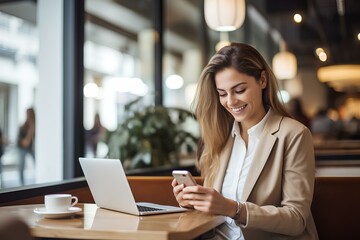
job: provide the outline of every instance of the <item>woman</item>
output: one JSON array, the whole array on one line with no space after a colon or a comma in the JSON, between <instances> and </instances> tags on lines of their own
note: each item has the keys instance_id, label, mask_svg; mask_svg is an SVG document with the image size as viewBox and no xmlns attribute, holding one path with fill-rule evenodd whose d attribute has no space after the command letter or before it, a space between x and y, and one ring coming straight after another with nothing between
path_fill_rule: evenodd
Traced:
<instances>
[{"instance_id":1,"label":"woman","mask_svg":"<svg viewBox=\"0 0 360 240\"><path fill-rule=\"evenodd\" d=\"M277 81L272 71L258 51L246 44L232 43L231 46L224 47L215 54L202 72L197 92L195 114L200 124L203 145L198 160L198 167L204 179L204 186L199 185L186 187L173 180L172 184L174 194L180 206L192 208L205 212L227 216L225 223L203 236L204 239L318 239L317 233L310 209L313 195L315 168L314 154L311 133L305 126L291 118L278 98Z\"/></svg>"},{"instance_id":2,"label":"woman","mask_svg":"<svg viewBox=\"0 0 360 240\"><path fill-rule=\"evenodd\" d=\"M35 162L34 142L35 140L35 112L33 108L28 108L26 111L26 119L23 125L20 127L19 132L18 138L19 158L19 171L21 184L25 184L24 174L25 166L26 154L30 154L34 162Z\"/></svg>"},{"instance_id":3,"label":"woman","mask_svg":"<svg viewBox=\"0 0 360 240\"><path fill-rule=\"evenodd\" d=\"M103 139L104 135L106 132L106 130L102 125L99 113L96 113L94 119L94 124L92 128L90 130L86 131L86 145L88 153L86 154L89 156L96 157L97 155L98 143Z\"/></svg>"}]
</instances>

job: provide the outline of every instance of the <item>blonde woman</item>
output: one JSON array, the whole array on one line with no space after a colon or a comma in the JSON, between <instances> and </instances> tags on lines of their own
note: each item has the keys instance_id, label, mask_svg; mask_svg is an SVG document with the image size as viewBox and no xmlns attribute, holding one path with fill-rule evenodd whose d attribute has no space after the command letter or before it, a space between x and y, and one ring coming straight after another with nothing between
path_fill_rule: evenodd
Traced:
<instances>
[{"instance_id":1,"label":"blonde woman","mask_svg":"<svg viewBox=\"0 0 360 240\"><path fill-rule=\"evenodd\" d=\"M204 186L187 186L178 184L174 179L172 183L174 195L181 206L195 209L200 211L227 216L225 223L202 236L202 239L318 239L317 233L311 212L315 173L314 153L311 133L303 124L291 118L278 98L277 81L271 69L257 50L248 45L240 43L232 43L231 46L224 47L213 56L201 74L195 101L195 114L200 124L202 137L202 145L198 161L198 167L204 179Z\"/></svg>"}]
</instances>

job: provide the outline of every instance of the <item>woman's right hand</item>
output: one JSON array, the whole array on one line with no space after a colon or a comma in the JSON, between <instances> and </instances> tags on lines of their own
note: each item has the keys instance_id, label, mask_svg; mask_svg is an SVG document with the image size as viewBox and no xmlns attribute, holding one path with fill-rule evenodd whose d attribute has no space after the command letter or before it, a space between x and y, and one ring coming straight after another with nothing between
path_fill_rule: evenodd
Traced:
<instances>
[{"instance_id":1,"label":"woman's right hand","mask_svg":"<svg viewBox=\"0 0 360 240\"><path fill-rule=\"evenodd\" d=\"M173 193L177 201L181 207L189 208L193 208L193 206L189 204L189 201L184 199L183 198L183 189L185 188L184 184L178 184L176 180L177 179L173 179L172 183L171 184L173 188Z\"/></svg>"}]
</instances>

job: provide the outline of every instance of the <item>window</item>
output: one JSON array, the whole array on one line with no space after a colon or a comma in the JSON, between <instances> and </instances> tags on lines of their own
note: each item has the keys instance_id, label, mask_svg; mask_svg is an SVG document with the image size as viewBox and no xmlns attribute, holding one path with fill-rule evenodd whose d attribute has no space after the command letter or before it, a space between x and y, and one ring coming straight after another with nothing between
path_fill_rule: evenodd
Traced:
<instances>
[{"instance_id":1,"label":"window","mask_svg":"<svg viewBox=\"0 0 360 240\"><path fill-rule=\"evenodd\" d=\"M2 148L3 153L0 157L0 162L1 188L10 187L15 187L21 185L35 183L34 138L32 134L29 134L29 142L17 141L20 134L20 127L24 125L27 119L27 109L32 108L36 109L35 99L38 80L37 58L39 46L35 13L36 5L30 2L16 4L10 3L0 5L0 63L1 67L0 76L0 124ZM21 7L29 13L29 16L26 18L20 14L16 7ZM35 126L28 128L23 128L23 135L27 134L25 129L33 131ZM21 147L17 144L20 142Z\"/></svg>"},{"instance_id":2,"label":"window","mask_svg":"<svg viewBox=\"0 0 360 240\"><path fill-rule=\"evenodd\" d=\"M132 113L126 110L133 103L135 110L140 110L150 105L154 105L154 59L155 33L152 13L153 5L152 1L143 0L139 1L99 1L87 0L85 4L85 21L84 65L84 120L86 148L85 156L106 157L110 151L107 145L107 137Z\"/></svg>"}]
</instances>

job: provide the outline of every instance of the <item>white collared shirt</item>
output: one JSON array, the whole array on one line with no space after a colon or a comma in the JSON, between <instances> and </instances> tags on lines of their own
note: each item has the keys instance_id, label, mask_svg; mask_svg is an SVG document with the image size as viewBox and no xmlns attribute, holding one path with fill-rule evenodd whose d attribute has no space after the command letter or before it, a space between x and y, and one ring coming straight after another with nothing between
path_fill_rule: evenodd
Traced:
<instances>
[{"instance_id":1,"label":"white collared shirt","mask_svg":"<svg viewBox=\"0 0 360 240\"><path fill-rule=\"evenodd\" d=\"M263 131L264 127L269 115L270 109L260 122L255 125L248 130L248 147L247 149L244 141L241 136L238 122L234 121L232 133L232 137L234 137L234 143L232 151L222 187L222 195L227 198L232 199L236 201L240 201L248 174L260 139L261 134ZM221 225L218 230L219 231L230 239L244 239L240 228L236 225L234 220L228 216L225 224Z\"/></svg>"}]
</instances>

